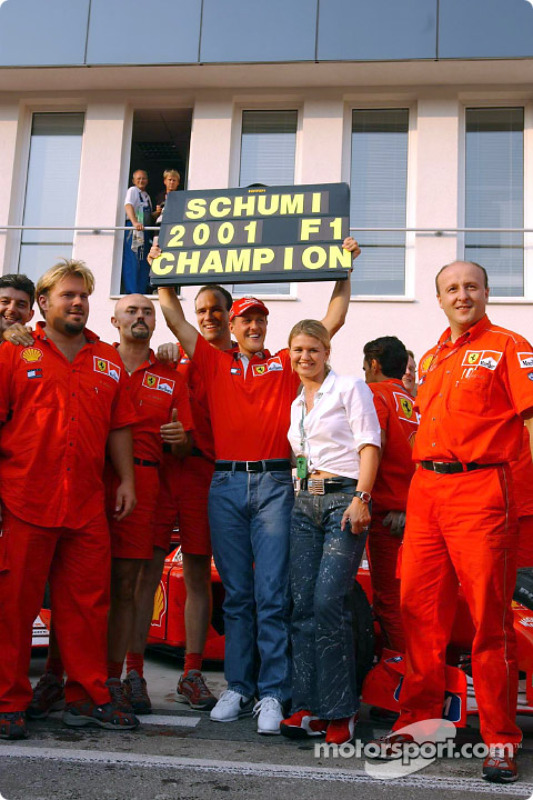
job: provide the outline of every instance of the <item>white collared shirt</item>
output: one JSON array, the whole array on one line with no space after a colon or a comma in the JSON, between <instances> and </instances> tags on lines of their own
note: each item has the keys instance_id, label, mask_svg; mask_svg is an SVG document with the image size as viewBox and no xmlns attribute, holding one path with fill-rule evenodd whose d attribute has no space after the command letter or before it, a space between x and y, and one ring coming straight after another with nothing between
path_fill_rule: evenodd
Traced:
<instances>
[{"instance_id":1,"label":"white collared shirt","mask_svg":"<svg viewBox=\"0 0 533 800\"><path fill-rule=\"evenodd\" d=\"M308 472L321 471L355 479L359 478L360 460L359 451L366 445L381 446L381 433L371 391L362 379L351 376L341 376L330 370L315 397L313 409L306 415L304 393L302 387L291 407L291 421L288 437L295 455L305 455L308 460ZM304 435L301 435L302 414Z\"/></svg>"}]
</instances>

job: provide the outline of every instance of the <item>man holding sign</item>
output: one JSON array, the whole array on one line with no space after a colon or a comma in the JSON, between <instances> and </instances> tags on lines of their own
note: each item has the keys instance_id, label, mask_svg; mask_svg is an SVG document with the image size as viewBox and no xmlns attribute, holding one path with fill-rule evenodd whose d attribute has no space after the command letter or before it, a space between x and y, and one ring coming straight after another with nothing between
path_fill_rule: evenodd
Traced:
<instances>
[{"instance_id":1,"label":"man holding sign","mask_svg":"<svg viewBox=\"0 0 533 800\"><path fill-rule=\"evenodd\" d=\"M231 352L217 351L206 342L185 318L181 305L173 289L159 287L159 299L168 325L204 378L214 437L216 464L209 497L209 513L213 551L226 593L224 606L226 643L225 672L228 686L210 715L215 722L231 722L254 711L258 718L258 733L279 734L279 725L283 717L282 705L290 698L290 662L288 652L288 594L289 521L293 500L290 453L287 435L291 407L300 379L292 372L287 349L272 356L264 347L269 311L257 298L242 298L234 302L230 314L230 329L239 346ZM339 280L335 286L323 323L332 336L344 324L350 296L350 280ZM342 246L355 257L361 252L356 241L347 237ZM261 661L256 680L255 655L256 642ZM260 701L254 706L255 695Z\"/></svg>"}]
</instances>

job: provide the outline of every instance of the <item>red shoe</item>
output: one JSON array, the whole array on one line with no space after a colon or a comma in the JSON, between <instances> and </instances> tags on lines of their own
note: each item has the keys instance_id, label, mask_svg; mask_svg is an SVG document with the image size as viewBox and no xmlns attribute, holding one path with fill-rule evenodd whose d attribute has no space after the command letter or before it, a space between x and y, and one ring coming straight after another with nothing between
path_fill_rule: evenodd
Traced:
<instances>
[{"instance_id":1,"label":"red shoe","mask_svg":"<svg viewBox=\"0 0 533 800\"><path fill-rule=\"evenodd\" d=\"M326 735L326 743L339 745L353 741L355 730L359 716L358 711L350 717L331 720L328 725Z\"/></svg>"},{"instance_id":2,"label":"red shoe","mask_svg":"<svg viewBox=\"0 0 533 800\"><path fill-rule=\"evenodd\" d=\"M504 783L513 782L518 779L518 773L515 748L510 755L507 747L498 747L491 745L489 748L489 753L486 757L483 763L482 776L487 781L498 783Z\"/></svg>"},{"instance_id":3,"label":"red shoe","mask_svg":"<svg viewBox=\"0 0 533 800\"><path fill-rule=\"evenodd\" d=\"M118 708L112 702L97 706L89 700L80 700L67 705L63 715L63 723L69 727L76 727L95 726L110 730L134 730L138 728L140 723L133 713L127 713Z\"/></svg>"},{"instance_id":4,"label":"red shoe","mask_svg":"<svg viewBox=\"0 0 533 800\"><path fill-rule=\"evenodd\" d=\"M321 736L326 733L328 722L312 715L310 711L306 710L301 710L291 715L280 723L280 733L288 738L299 739Z\"/></svg>"},{"instance_id":5,"label":"red shoe","mask_svg":"<svg viewBox=\"0 0 533 800\"><path fill-rule=\"evenodd\" d=\"M217 699L210 691L206 684L202 673L198 670L190 669L187 674L181 676L178 682L177 689L177 699L179 702L188 703L192 709L205 711L212 710L217 703Z\"/></svg>"}]
</instances>

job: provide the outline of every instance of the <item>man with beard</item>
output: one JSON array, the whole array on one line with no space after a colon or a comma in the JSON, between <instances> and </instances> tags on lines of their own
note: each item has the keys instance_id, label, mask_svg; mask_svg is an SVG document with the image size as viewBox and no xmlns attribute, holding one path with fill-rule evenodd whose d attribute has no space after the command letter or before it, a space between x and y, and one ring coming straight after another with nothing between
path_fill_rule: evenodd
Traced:
<instances>
[{"instance_id":1,"label":"man with beard","mask_svg":"<svg viewBox=\"0 0 533 800\"><path fill-rule=\"evenodd\" d=\"M131 294L117 301L111 322L120 334L120 342L116 347L130 378L128 384L129 392L136 414L136 420L132 427L134 468L138 499L137 507L127 519L113 519L113 506L118 477L111 463L106 464L105 478L108 516L111 536L111 601L108 632L108 674L107 685L115 702L131 713L130 701L124 697L121 679L124 658L140 611L137 599L143 567L153 559L153 517L159 491L159 468L165 446L175 456L183 456L189 449L187 432L193 428L187 389L184 381L175 371L158 362L150 348L150 342L155 326L155 310L152 301L140 294ZM63 661L59 655L52 635L46 670L36 687L28 712L29 718L42 718L61 703L63 696ZM138 713L149 713L150 706L138 708Z\"/></svg>"},{"instance_id":2,"label":"man with beard","mask_svg":"<svg viewBox=\"0 0 533 800\"><path fill-rule=\"evenodd\" d=\"M89 297L94 287L94 277L82 262L66 261L55 265L41 277L35 290L45 323L39 323L29 346L3 345L0 349L0 477L2 509L2 529L0 540L0 639L4 653L0 663L0 739L21 739L27 736L25 710L32 696L28 673L31 651L32 624L39 610L48 577L58 641L67 672L65 724L75 727L94 725L112 730L135 729L139 720L113 705L106 682L106 635L109 600L109 535L104 506L105 497L102 476L106 446L119 478L114 504L117 521L130 514L135 504L131 433L134 411L127 395L124 369L117 352L85 327L89 311Z\"/></svg>"},{"instance_id":3,"label":"man with beard","mask_svg":"<svg viewBox=\"0 0 533 800\"><path fill-rule=\"evenodd\" d=\"M133 514L127 520L111 522L112 571L111 576L111 604L108 635L108 686L118 701L123 703L121 677L124 659L130 643L137 613L136 589L143 565L152 560L154 554L153 521L159 490L159 470L164 447L176 457L184 456L190 449L188 433L194 427L190 409L188 391L184 380L176 371L160 363L150 348L150 342L156 323L155 309L152 301L139 293L122 297L116 304L112 324L121 333L117 349L130 376L130 393L137 415L137 420L132 429L136 487L138 487L138 504ZM108 464L106 483L109 510L117 478ZM138 710L146 713L150 708Z\"/></svg>"}]
</instances>

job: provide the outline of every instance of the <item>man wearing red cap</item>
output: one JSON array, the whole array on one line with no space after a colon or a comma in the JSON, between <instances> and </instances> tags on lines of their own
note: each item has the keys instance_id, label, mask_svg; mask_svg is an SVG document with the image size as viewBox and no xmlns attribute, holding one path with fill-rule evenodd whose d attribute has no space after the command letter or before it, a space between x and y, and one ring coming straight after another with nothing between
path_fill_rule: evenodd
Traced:
<instances>
[{"instance_id":1,"label":"man wearing red cap","mask_svg":"<svg viewBox=\"0 0 533 800\"><path fill-rule=\"evenodd\" d=\"M283 350L273 356L264 347L269 309L257 298L242 298L234 302L230 314L230 329L239 346L234 351L222 352L211 347L186 320L181 305L172 289L160 287L160 302L168 324L205 380L215 444L215 469L209 496L209 516L214 557L226 591L224 607L226 643L225 671L228 687L211 712L211 720L228 723L254 711L258 717L258 733L278 735L283 713L282 704L289 700L290 664L288 652L288 571L289 521L293 500L292 476L287 435L290 418L290 407L300 381L291 369L288 351ZM332 335L344 324L350 296L350 281L339 281L336 285L323 323ZM361 252L356 242L349 237L342 245L356 256ZM260 657L260 667L256 678L255 650L256 644ZM254 707L255 694L260 700Z\"/></svg>"}]
</instances>

